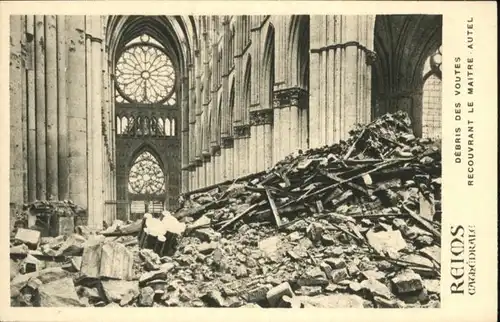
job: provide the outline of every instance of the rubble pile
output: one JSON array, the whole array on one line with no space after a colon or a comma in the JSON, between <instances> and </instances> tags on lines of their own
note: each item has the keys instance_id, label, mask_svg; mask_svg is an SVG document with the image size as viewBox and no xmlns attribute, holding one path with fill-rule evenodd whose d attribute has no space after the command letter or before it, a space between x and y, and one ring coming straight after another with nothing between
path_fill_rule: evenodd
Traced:
<instances>
[{"instance_id":1,"label":"rubble pile","mask_svg":"<svg viewBox=\"0 0 500 322\"><path fill-rule=\"evenodd\" d=\"M53 236L62 235L73 231L75 225L82 225L86 224L86 210L69 200L60 201L56 200L38 200L33 202L23 205L22 210L16 214L14 221L14 228L26 228L39 230L43 236Z\"/></svg>"},{"instance_id":2,"label":"rubble pile","mask_svg":"<svg viewBox=\"0 0 500 322\"><path fill-rule=\"evenodd\" d=\"M16 239L11 248L11 297L13 305L42 306L94 306L279 307L295 308L310 307L355 308L370 307L394 308L413 307L440 307L440 279L441 159L439 143L417 138L412 133L410 120L405 113L386 114L372 123L354 128L349 139L334 145L298 153L283 160L270 170L202 192L183 196L183 207L173 214L166 212L159 219L146 213L143 220L127 223L118 221L104 231L97 233L81 230L73 234L51 238Z\"/></svg>"}]
</instances>

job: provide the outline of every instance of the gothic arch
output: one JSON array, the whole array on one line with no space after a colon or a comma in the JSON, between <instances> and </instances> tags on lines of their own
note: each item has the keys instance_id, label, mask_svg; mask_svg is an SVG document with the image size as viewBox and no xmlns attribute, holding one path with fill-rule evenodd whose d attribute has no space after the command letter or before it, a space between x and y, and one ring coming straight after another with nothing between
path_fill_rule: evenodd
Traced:
<instances>
[{"instance_id":1,"label":"gothic arch","mask_svg":"<svg viewBox=\"0 0 500 322\"><path fill-rule=\"evenodd\" d=\"M293 15L290 21L289 31L287 39L288 39L288 64L287 69L290 76L290 85L293 87L299 87L307 90L309 85L308 73L309 59L309 42L310 34L309 36L310 17L307 15Z\"/></svg>"},{"instance_id":2,"label":"gothic arch","mask_svg":"<svg viewBox=\"0 0 500 322\"><path fill-rule=\"evenodd\" d=\"M231 126L233 123L235 111L235 83L234 79L232 79L230 85L231 83L230 89L228 107L229 105L229 110L230 114L229 119Z\"/></svg>"},{"instance_id":3,"label":"gothic arch","mask_svg":"<svg viewBox=\"0 0 500 322\"><path fill-rule=\"evenodd\" d=\"M164 161L162 157L157 151L155 147L150 144L152 143L145 142L140 145L133 151L128 160L128 166L129 170L130 168L138 157L145 152L147 152L154 156L155 158L159 163L164 172L167 172L168 169L165 167L169 164L164 163Z\"/></svg>"},{"instance_id":4,"label":"gothic arch","mask_svg":"<svg viewBox=\"0 0 500 322\"><path fill-rule=\"evenodd\" d=\"M110 64L111 107L112 113L119 117L126 116L129 130L124 132L122 123L122 131L117 131L114 150L117 155L117 180L116 184L118 200L129 201L127 191L127 181L130 164L146 147L162 166L165 176L170 181L164 197L166 208L176 208L177 196L181 188L181 180L180 175L181 161L187 163L188 154L180 150L190 148L187 142L189 135L179 135L178 122L181 130L185 130L190 107L186 99L189 88L190 78L188 66L192 64L192 55L196 40L198 36L196 24L191 17L171 16L113 16L108 19L108 27L106 31L106 43L108 50L108 60ZM115 92L116 64L129 43L145 34L152 39L149 43L163 50L170 60L175 74L175 80L172 95L165 99L165 104L161 106L157 103L139 104L135 102L115 102ZM119 201L117 215L122 215L120 219L128 219L129 210L126 203ZM185 144L180 144L183 139Z\"/></svg>"},{"instance_id":5,"label":"gothic arch","mask_svg":"<svg viewBox=\"0 0 500 322\"><path fill-rule=\"evenodd\" d=\"M249 55L248 54L247 58L245 71L242 90L243 90L242 100L242 104L244 113L244 115L248 115L250 109L251 97L251 79L252 65L251 56Z\"/></svg>"},{"instance_id":6,"label":"gothic arch","mask_svg":"<svg viewBox=\"0 0 500 322\"><path fill-rule=\"evenodd\" d=\"M261 84L263 84L262 102L262 106L266 108L272 108L272 99L274 84L274 73L275 51L275 32L274 27L270 22L268 25L267 32L264 44L263 56L263 65L261 79Z\"/></svg>"},{"instance_id":7,"label":"gothic arch","mask_svg":"<svg viewBox=\"0 0 500 322\"><path fill-rule=\"evenodd\" d=\"M372 70L373 75L372 80L372 116L377 117L383 114L400 110L406 111L413 120L415 134L420 137L422 133L422 101L423 79L422 75L426 59L439 48L442 42L442 15L377 15L375 20L374 39L374 49L377 54Z\"/></svg>"}]
</instances>

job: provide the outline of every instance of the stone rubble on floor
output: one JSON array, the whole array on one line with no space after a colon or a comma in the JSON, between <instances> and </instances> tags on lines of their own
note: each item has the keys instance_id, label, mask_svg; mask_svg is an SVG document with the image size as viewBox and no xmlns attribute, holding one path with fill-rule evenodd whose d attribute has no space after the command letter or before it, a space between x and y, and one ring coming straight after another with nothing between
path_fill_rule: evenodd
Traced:
<instances>
[{"instance_id":1,"label":"stone rubble on floor","mask_svg":"<svg viewBox=\"0 0 500 322\"><path fill-rule=\"evenodd\" d=\"M12 239L10 254L11 306L178 307L375 308L440 307L440 190L441 164L439 143L413 137L407 115L399 113L386 115L365 126L360 126L352 131L350 139L328 147L302 152L297 156L290 156L268 171L227 185L222 184L212 190L186 196L184 206L174 214L166 212L158 217L147 214L137 222L117 221L103 231L95 232L84 226L77 226L73 233L52 237L43 237L35 230L19 228ZM420 215L420 209L425 209L425 216Z\"/></svg>"}]
</instances>

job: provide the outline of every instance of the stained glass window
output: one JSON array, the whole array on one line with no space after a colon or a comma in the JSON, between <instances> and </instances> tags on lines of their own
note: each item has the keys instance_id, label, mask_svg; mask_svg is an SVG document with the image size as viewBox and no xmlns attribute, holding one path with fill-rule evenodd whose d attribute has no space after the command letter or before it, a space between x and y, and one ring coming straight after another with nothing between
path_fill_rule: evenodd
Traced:
<instances>
[{"instance_id":1,"label":"stained glass window","mask_svg":"<svg viewBox=\"0 0 500 322\"><path fill-rule=\"evenodd\" d=\"M135 161L130 170L128 188L129 192L139 194L158 194L165 193L165 176L157 159L149 152L143 152Z\"/></svg>"},{"instance_id":2,"label":"stained glass window","mask_svg":"<svg viewBox=\"0 0 500 322\"><path fill-rule=\"evenodd\" d=\"M139 40L126 48L118 60L116 67L116 78L118 95L116 99L118 103L126 100L130 102L150 104L163 102L170 98L169 104L173 103L171 97L175 88L175 71L171 61L165 53L148 35L142 35ZM175 97L173 97L173 102L175 102Z\"/></svg>"}]
</instances>

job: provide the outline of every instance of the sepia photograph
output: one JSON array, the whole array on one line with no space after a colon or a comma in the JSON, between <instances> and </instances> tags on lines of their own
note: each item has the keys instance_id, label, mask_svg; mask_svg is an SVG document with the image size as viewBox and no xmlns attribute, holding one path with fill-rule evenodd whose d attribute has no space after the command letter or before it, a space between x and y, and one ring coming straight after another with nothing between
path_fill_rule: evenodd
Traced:
<instances>
[{"instance_id":1,"label":"sepia photograph","mask_svg":"<svg viewBox=\"0 0 500 322\"><path fill-rule=\"evenodd\" d=\"M441 308L441 219L449 215L441 208L442 66L443 18L442 14L334 15L10 15L9 28L10 184L10 307L117 307L306 308Z\"/></svg>"}]
</instances>

